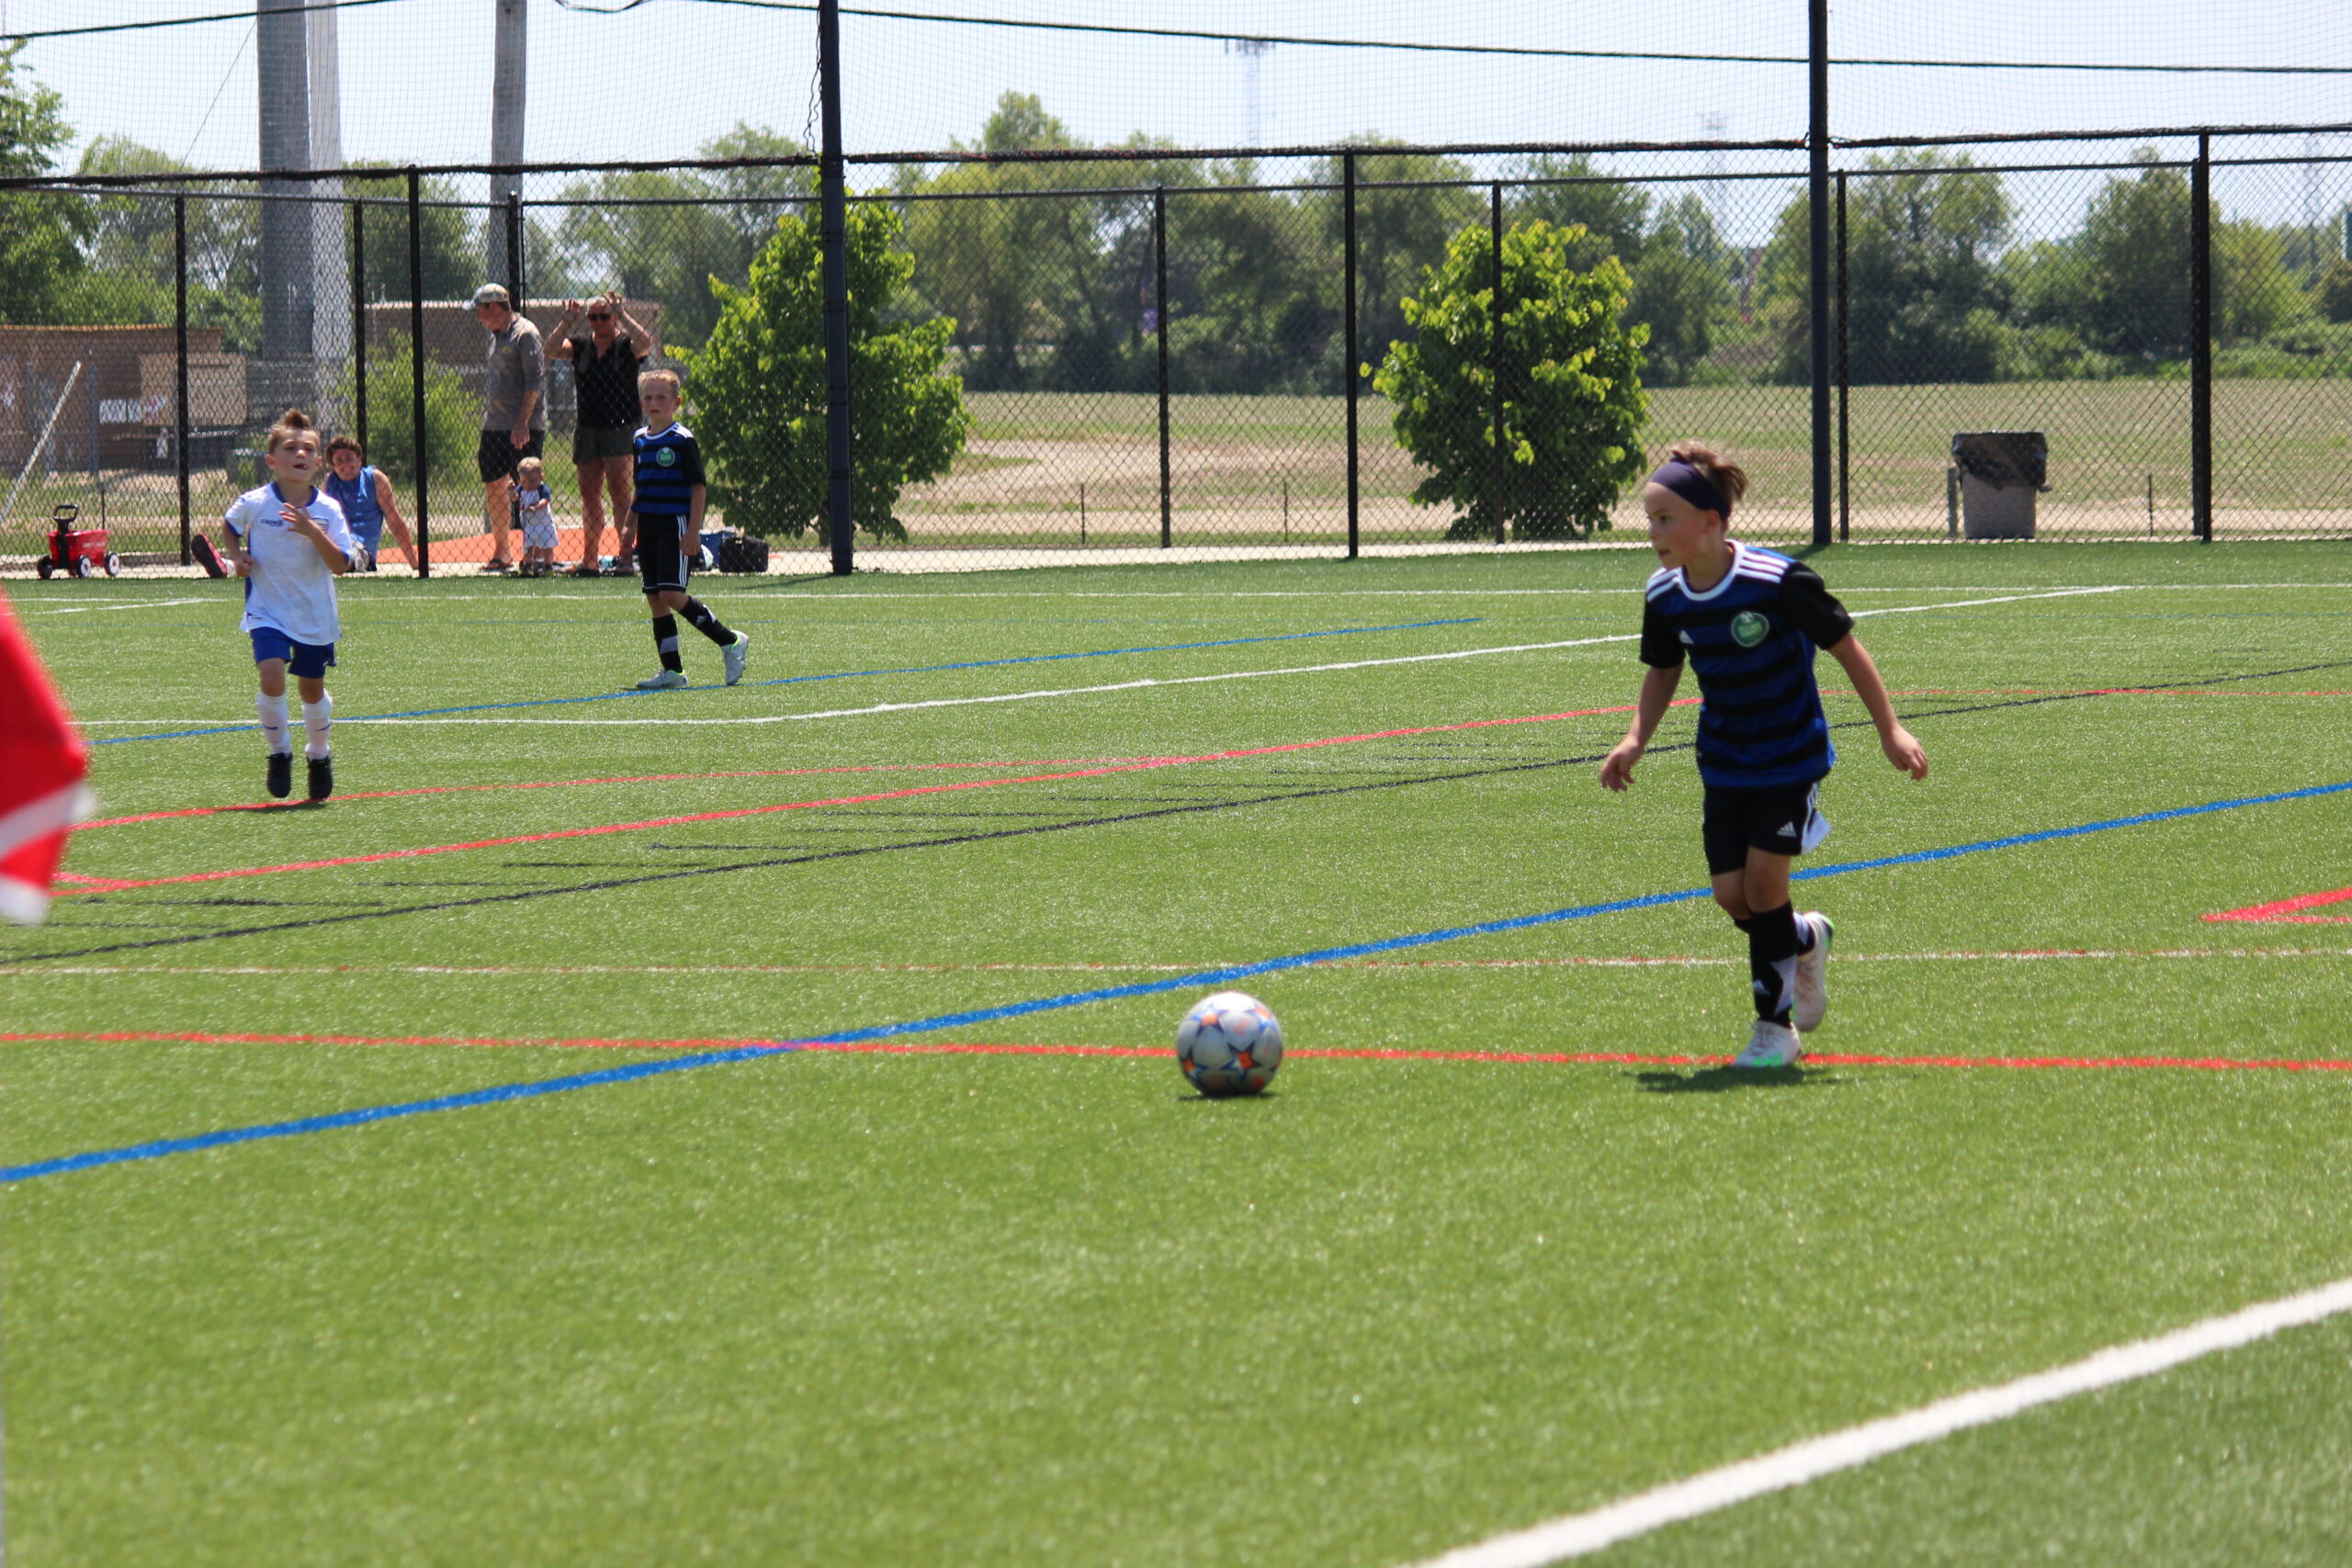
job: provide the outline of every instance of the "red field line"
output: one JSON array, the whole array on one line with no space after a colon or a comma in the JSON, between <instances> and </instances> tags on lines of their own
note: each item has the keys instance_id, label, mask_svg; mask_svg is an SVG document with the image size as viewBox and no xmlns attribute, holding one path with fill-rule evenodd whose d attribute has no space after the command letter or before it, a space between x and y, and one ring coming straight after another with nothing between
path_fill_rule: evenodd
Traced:
<instances>
[{"instance_id":1,"label":"red field line","mask_svg":"<svg viewBox=\"0 0 2352 1568\"><path fill-rule=\"evenodd\" d=\"M2352 923L2352 915L2317 916L2301 914L2302 910L2352 900L2352 886L2332 891L2309 894L2275 902L2204 915L2201 919L2209 922L2315 923Z\"/></svg>"},{"instance_id":2,"label":"red field line","mask_svg":"<svg viewBox=\"0 0 2352 1568\"><path fill-rule=\"evenodd\" d=\"M1067 771L922 785L852 796L820 798L504 837L252 867L225 869L160 877L83 882L78 876L61 879L74 884L58 890L67 896L350 866L467 851L514 846L769 815L783 812L858 805L1017 784L1061 782L1154 770L1198 762L1250 759L1370 741L1630 712L1631 704L1602 708L1400 728L1209 753L1142 759ZM1690 697L1673 705L1697 702Z\"/></svg>"},{"instance_id":3,"label":"red field line","mask_svg":"<svg viewBox=\"0 0 2352 1568\"><path fill-rule=\"evenodd\" d=\"M522 1039L460 1036L371 1037L338 1035L112 1031L0 1032L0 1043L49 1042L598 1049L691 1051L772 1045L778 1050L847 1055L1055 1056L1148 1059L1173 1055L1167 1047L1053 1043L1038 1044L954 1042L793 1043L739 1038L650 1039L589 1038ZM2151 1056L1962 1056L1808 1053L1804 1060L1815 1066L2023 1070L2103 1070L2269 1071L2352 1073L2352 1060ZM1621 1052L1490 1052L1361 1048L1304 1048L1287 1054L1300 1059L1556 1065L1723 1067L1729 1056Z\"/></svg>"}]
</instances>

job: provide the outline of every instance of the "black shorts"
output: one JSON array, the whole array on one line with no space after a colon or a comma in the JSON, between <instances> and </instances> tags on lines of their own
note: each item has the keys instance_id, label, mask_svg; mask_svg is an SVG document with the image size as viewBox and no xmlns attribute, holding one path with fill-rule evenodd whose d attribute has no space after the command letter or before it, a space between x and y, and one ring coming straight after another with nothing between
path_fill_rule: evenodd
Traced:
<instances>
[{"instance_id":1,"label":"black shorts","mask_svg":"<svg viewBox=\"0 0 2352 1568\"><path fill-rule=\"evenodd\" d=\"M695 558L685 552L683 542L686 519L677 515L633 513L636 529L636 558L644 592L686 590Z\"/></svg>"},{"instance_id":2,"label":"black shorts","mask_svg":"<svg viewBox=\"0 0 2352 1568\"><path fill-rule=\"evenodd\" d=\"M482 482L488 484L514 475L521 460L526 457L544 457L545 430L533 429L527 446L518 448L514 446L509 429L483 429L477 449L478 472Z\"/></svg>"},{"instance_id":3,"label":"black shorts","mask_svg":"<svg viewBox=\"0 0 2352 1568\"><path fill-rule=\"evenodd\" d=\"M1703 795L1702 840L1710 876L1744 870L1750 848L1795 857L1816 846L1826 834L1828 825L1818 810L1819 780L1798 784L1748 788L1705 785Z\"/></svg>"}]
</instances>

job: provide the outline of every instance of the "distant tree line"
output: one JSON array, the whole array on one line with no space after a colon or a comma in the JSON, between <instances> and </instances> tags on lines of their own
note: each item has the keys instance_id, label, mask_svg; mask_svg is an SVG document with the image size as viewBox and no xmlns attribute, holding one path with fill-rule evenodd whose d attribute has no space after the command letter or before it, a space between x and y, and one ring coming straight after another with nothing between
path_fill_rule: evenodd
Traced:
<instances>
[{"instance_id":1,"label":"distant tree line","mask_svg":"<svg viewBox=\"0 0 2352 1568\"><path fill-rule=\"evenodd\" d=\"M1344 387L1343 204L1337 189L1262 189L1254 162L1193 160L1135 136L1120 163L978 164L902 170L881 195L896 197L913 275L879 320L954 319L946 365L970 390L1151 390L1158 369L1153 187L1166 189L1168 327L1171 382L1178 391L1329 393ZM1849 364L1859 383L1955 382L2181 374L2188 354L2189 186L2184 171L2154 164L2106 175L2071 236L2022 240L2017 202L1999 175L1972 171L1968 156L1931 149L1878 156L1848 178ZM1628 277L1624 321L1646 326L1645 385L1802 382L1809 361L1807 198L1792 185L1760 250L1728 243L1705 199L1690 186L1611 183L1587 159L1539 156L1514 169L1503 190L1506 223L1583 231L1566 241L1567 265L1583 272L1613 256ZM803 213L814 171L797 167L614 174L572 180L557 192L561 207L527 209L526 289L537 300L614 288L662 303L664 342L689 352L706 341L781 218ZM170 206L157 197L0 196L0 322L168 321L175 307ZM2340 375L2352 350L2352 266L2335 253L2335 224L2272 226L2227 218L2212 212L2218 369L2238 375ZM1359 368L1365 377L1414 332L1404 309L1463 230L1487 223L1488 192L1464 163L1356 138ZM248 352L259 337L256 204L227 190L189 203L190 316ZM13 51L0 51L0 174L50 174L73 135L58 96L18 73ZM463 299L485 274L489 214L475 207L426 206L419 236L425 298ZM1083 145L1034 96L1004 94L971 147L992 153ZM366 294L375 300L409 297L409 238L404 213L370 208L365 232ZM171 175L189 171L166 153L107 136L85 149L78 173ZM796 155L807 148L773 130L741 124L697 150L705 157ZM403 180L347 179L350 194L401 197ZM1311 167L1304 184L1336 187L1342 172L1336 155ZM456 201L456 183L427 179L427 202Z\"/></svg>"}]
</instances>

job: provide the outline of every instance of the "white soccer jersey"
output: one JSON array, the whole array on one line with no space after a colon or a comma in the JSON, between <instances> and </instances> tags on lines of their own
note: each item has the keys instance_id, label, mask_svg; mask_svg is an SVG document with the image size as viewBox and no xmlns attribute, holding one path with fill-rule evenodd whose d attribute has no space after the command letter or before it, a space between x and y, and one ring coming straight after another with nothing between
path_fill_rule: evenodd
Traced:
<instances>
[{"instance_id":1,"label":"white soccer jersey","mask_svg":"<svg viewBox=\"0 0 2352 1568\"><path fill-rule=\"evenodd\" d=\"M289 527L279 514L284 502L274 482L241 495L228 509L223 521L254 562L245 581L245 605L241 629L274 628L298 642L312 645L334 644L340 633L334 575L311 542ZM315 491L306 512L348 559L356 558L357 547L339 505L322 490Z\"/></svg>"}]
</instances>

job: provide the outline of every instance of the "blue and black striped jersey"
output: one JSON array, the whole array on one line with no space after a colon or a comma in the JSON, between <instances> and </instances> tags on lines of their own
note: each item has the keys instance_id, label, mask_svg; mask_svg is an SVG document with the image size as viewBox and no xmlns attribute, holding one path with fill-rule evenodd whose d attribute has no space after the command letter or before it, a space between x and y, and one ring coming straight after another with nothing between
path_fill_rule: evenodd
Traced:
<instances>
[{"instance_id":1,"label":"blue and black striped jersey","mask_svg":"<svg viewBox=\"0 0 2352 1568\"><path fill-rule=\"evenodd\" d=\"M698 445L690 430L674 422L657 433L641 427L634 434L635 473L634 511L643 514L685 516L691 513L691 487L707 483Z\"/></svg>"},{"instance_id":2,"label":"blue and black striped jersey","mask_svg":"<svg viewBox=\"0 0 2352 1568\"><path fill-rule=\"evenodd\" d=\"M1696 747L1701 777L1710 786L1745 788L1806 783L1825 776L1835 763L1835 753L1813 671L1816 648L1833 647L1851 632L1851 618L1812 569L1788 557L1733 541L1732 570L1703 592L1691 591L1679 568L1660 570L1647 582L1640 658L1648 666L1671 669L1688 660L1697 675L1702 700Z\"/></svg>"}]
</instances>

